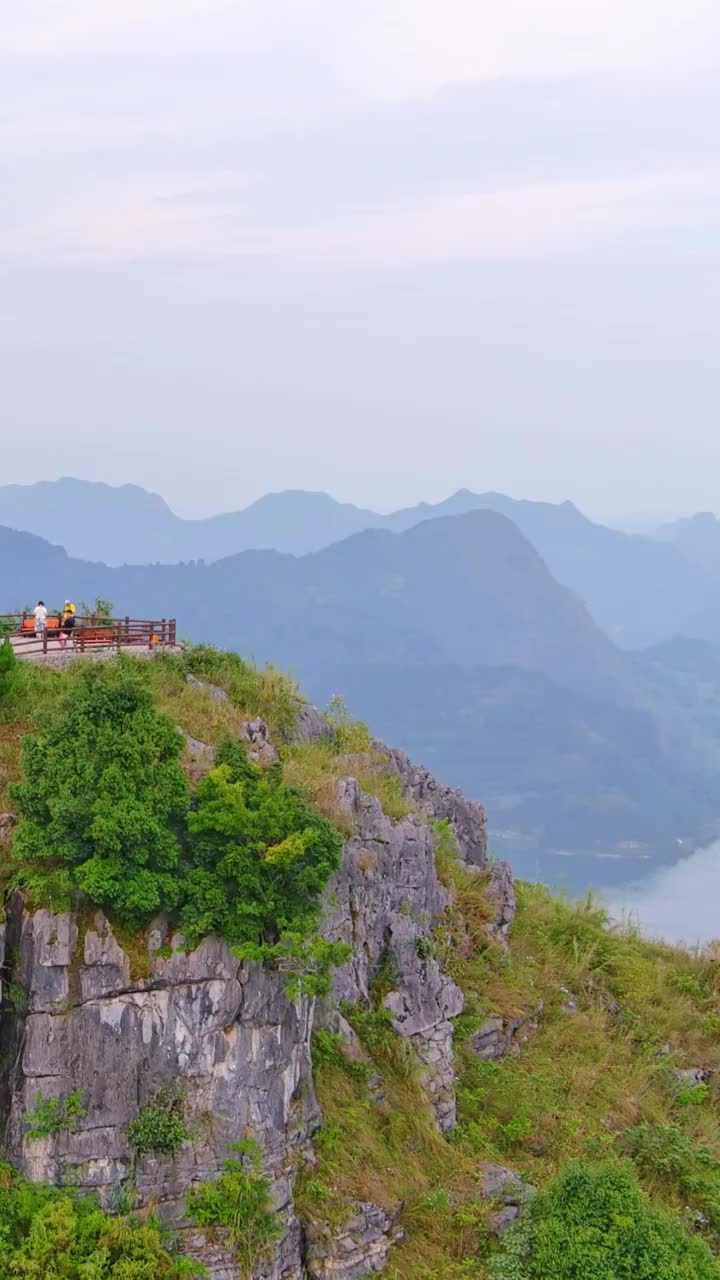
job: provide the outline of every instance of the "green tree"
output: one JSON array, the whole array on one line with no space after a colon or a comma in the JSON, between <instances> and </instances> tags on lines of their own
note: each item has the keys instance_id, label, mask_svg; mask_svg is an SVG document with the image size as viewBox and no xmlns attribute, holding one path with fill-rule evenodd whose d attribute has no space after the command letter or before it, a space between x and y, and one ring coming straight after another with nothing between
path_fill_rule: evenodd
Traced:
<instances>
[{"instance_id":1,"label":"green tree","mask_svg":"<svg viewBox=\"0 0 720 1280\"><path fill-rule=\"evenodd\" d=\"M693 1237L665 1210L652 1206L642 1194L630 1167L620 1163L594 1169L580 1163L569 1167L529 1206L527 1219L505 1238L488 1271L493 1280L578 1280L592 1276L594 1280L720 1280L720 1265L703 1241Z\"/></svg>"},{"instance_id":2,"label":"green tree","mask_svg":"<svg viewBox=\"0 0 720 1280\"><path fill-rule=\"evenodd\" d=\"M14 855L23 865L19 876L35 896L57 905L67 902L78 889L130 927L139 924L159 909L171 908L178 902L180 845L178 837L187 800L186 780L179 762L183 739L170 719L153 708L151 693L121 669L97 666L79 671L59 708L50 714L43 730L23 740L23 781L13 786L11 793L20 817L14 839Z\"/></svg>"},{"instance_id":3,"label":"green tree","mask_svg":"<svg viewBox=\"0 0 720 1280\"><path fill-rule=\"evenodd\" d=\"M229 739L218 748L215 768L199 782L187 819L191 868L185 880L185 897L181 912L182 925L193 938L215 930L233 944L276 944L285 934L306 935L315 922L320 894L338 864L343 840L329 822L313 811L299 792L283 783L280 765L264 771L249 761L240 743Z\"/></svg>"}]
</instances>

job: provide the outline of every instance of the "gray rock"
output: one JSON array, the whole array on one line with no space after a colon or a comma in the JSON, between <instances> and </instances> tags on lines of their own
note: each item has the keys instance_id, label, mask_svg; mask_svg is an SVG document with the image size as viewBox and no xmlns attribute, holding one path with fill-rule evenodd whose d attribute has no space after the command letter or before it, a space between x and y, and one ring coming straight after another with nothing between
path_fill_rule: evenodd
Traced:
<instances>
[{"instance_id":1,"label":"gray rock","mask_svg":"<svg viewBox=\"0 0 720 1280\"><path fill-rule=\"evenodd\" d=\"M497 861L491 865L487 886L486 895L495 912L487 927L489 935L502 946L507 946L509 930L516 913L516 903L511 865L504 861Z\"/></svg>"},{"instance_id":2,"label":"gray rock","mask_svg":"<svg viewBox=\"0 0 720 1280\"><path fill-rule=\"evenodd\" d=\"M508 1054L518 1056L520 1052L520 1040L526 1040L531 1032L537 1029L537 1019L542 1012L543 1004L541 1000L532 1013L518 1015L513 1019L507 1020L496 1014L490 1015L474 1035L472 1041L472 1047L476 1054L483 1059L492 1060L500 1059Z\"/></svg>"},{"instance_id":3,"label":"gray rock","mask_svg":"<svg viewBox=\"0 0 720 1280\"><path fill-rule=\"evenodd\" d=\"M711 1080L713 1073L710 1069L699 1067L693 1067L689 1068L673 1068L672 1075L680 1086L693 1086L706 1084Z\"/></svg>"},{"instance_id":4,"label":"gray rock","mask_svg":"<svg viewBox=\"0 0 720 1280\"><path fill-rule=\"evenodd\" d=\"M243 736L249 747L248 756L255 762L265 766L276 762L279 758L278 753L269 738L267 725L260 717L243 722L242 729Z\"/></svg>"},{"instance_id":5,"label":"gray rock","mask_svg":"<svg viewBox=\"0 0 720 1280\"><path fill-rule=\"evenodd\" d=\"M503 1234L516 1222L520 1215L520 1208L516 1205L507 1205L502 1208L491 1213L488 1218L488 1228L491 1234L498 1236Z\"/></svg>"},{"instance_id":6,"label":"gray rock","mask_svg":"<svg viewBox=\"0 0 720 1280\"><path fill-rule=\"evenodd\" d=\"M185 768L188 775L193 781L197 781L207 773L213 767L214 759L214 748L209 744L195 738L183 730L181 730L185 739L187 755Z\"/></svg>"},{"instance_id":7,"label":"gray rock","mask_svg":"<svg viewBox=\"0 0 720 1280\"><path fill-rule=\"evenodd\" d=\"M448 820L455 835L462 860L473 865L482 866L486 864L487 844L485 810L478 802L466 799L460 791L438 782L428 770L412 762L405 752L397 748L391 748L376 739L372 744L373 750L386 758L400 779L404 795L429 817Z\"/></svg>"},{"instance_id":8,"label":"gray rock","mask_svg":"<svg viewBox=\"0 0 720 1280\"><path fill-rule=\"evenodd\" d=\"M484 808L478 802L466 799L460 791L439 783L427 769L412 762L406 753L398 748L388 747L378 739L371 743L373 752L385 758L400 778L404 795L430 817L449 820L457 840L461 856L469 864L484 866L486 862L487 844ZM308 742L323 738L330 739L333 734L333 728L326 716L315 707L303 703L297 714L294 735L295 741Z\"/></svg>"},{"instance_id":9,"label":"gray rock","mask_svg":"<svg viewBox=\"0 0 720 1280\"><path fill-rule=\"evenodd\" d=\"M9 842L14 827L17 821L16 815L10 812L0 813L0 843L4 843Z\"/></svg>"},{"instance_id":10,"label":"gray rock","mask_svg":"<svg viewBox=\"0 0 720 1280\"><path fill-rule=\"evenodd\" d=\"M340 1227L332 1227L325 1221L309 1221L305 1227L305 1265L310 1280L358 1280L383 1270L391 1245L404 1237L398 1222L401 1205L397 1205L391 1213L387 1213L379 1205L351 1200L348 1204L348 1216Z\"/></svg>"},{"instance_id":11,"label":"gray rock","mask_svg":"<svg viewBox=\"0 0 720 1280\"><path fill-rule=\"evenodd\" d=\"M333 728L329 720L319 709L304 702L298 709L293 734L293 740L302 743L309 743L321 739L330 740L333 736Z\"/></svg>"},{"instance_id":12,"label":"gray rock","mask_svg":"<svg viewBox=\"0 0 720 1280\"><path fill-rule=\"evenodd\" d=\"M494 1234L500 1234L509 1228L519 1216L523 1208L530 1198L536 1194L536 1188L531 1184L527 1183L513 1170L492 1162L482 1162L479 1167L479 1188L481 1198L497 1202L500 1207L490 1215L488 1222L490 1231Z\"/></svg>"},{"instance_id":13,"label":"gray rock","mask_svg":"<svg viewBox=\"0 0 720 1280\"><path fill-rule=\"evenodd\" d=\"M230 698L226 691L220 687L199 679L189 672L185 676L187 683L208 691L212 700L216 702L221 702L230 703Z\"/></svg>"},{"instance_id":14,"label":"gray rock","mask_svg":"<svg viewBox=\"0 0 720 1280\"><path fill-rule=\"evenodd\" d=\"M385 816L377 800L362 793L352 777L338 781L338 801L342 811L352 818L357 833L346 843L342 865L327 888L323 932L327 938L350 943L352 958L333 974L334 997L353 1003L368 1002L372 981L384 963L395 978L385 1002L398 1034L408 1039L425 1069L425 1082L441 1129L447 1131L454 1126L455 1110L451 1020L462 1009L462 994L443 973L427 947L434 925L449 904L449 894L436 875L432 836L426 825L414 814L395 822Z\"/></svg>"}]
</instances>

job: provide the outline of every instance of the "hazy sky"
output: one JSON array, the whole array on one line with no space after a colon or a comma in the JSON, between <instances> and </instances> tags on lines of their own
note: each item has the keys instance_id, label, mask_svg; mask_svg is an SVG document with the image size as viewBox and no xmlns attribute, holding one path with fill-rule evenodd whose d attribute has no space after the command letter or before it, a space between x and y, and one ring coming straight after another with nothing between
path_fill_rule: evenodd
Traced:
<instances>
[{"instance_id":1,"label":"hazy sky","mask_svg":"<svg viewBox=\"0 0 720 1280\"><path fill-rule=\"evenodd\" d=\"M714 0L502 0L23 0L3 11L0 45L0 386L4 432L1 482L69 475L140 483L161 491L183 515L242 505L271 488L312 487L379 508L441 497L461 485L553 500L571 497L592 514L620 518L720 507L718 351L720 8Z\"/></svg>"}]
</instances>

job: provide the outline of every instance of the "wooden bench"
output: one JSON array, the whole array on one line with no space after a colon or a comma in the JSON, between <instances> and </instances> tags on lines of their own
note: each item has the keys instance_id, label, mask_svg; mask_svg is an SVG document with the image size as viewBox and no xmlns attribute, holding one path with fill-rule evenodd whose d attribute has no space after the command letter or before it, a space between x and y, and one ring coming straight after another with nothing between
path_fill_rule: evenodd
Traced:
<instances>
[{"instance_id":1,"label":"wooden bench","mask_svg":"<svg viewBox=\"0 0 720 1280\"><path fill-rule=\"evenodd\" d=\"M22 619L20 630L22 634L35 633L36 626L34 617L30 616ZM59 629L61 621L59 617L52 617L48 616L46 622L48 633L55 632Z\"/></svg>"},{"instance_id":2,"label":"wooden bench","mask_svg":"<svg viewBox=\"0 0 720 1280\"><path fill-rule=\"evenodd\" d=\"M96 644L109 645L113 643L114 635L113 627L83 627L78 634L77 638L81 645Z\"/></svg>"}]
</instances>

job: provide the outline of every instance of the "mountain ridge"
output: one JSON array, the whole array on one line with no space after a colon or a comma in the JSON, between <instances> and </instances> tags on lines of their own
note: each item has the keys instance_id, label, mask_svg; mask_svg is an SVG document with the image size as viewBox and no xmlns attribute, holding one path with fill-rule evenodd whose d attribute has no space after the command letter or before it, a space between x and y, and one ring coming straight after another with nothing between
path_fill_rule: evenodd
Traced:
<instances>
[{"instance_id":1,"label":"mountain ridge","mask_svg":"<svg viewBox=\"0 0 720 1280\"><path fill-rule=\"evenodd\" d=\"M177 564L203 560L213 563L246 550L274 549L297 556L312 553L369 528L385 528L399 533L427 520L467 514L471 510L493 510L511 519L544 559L555 578L583 599L598 625L624 648L643 648L690 628L703 612L716 583L710 573L671 544L614 530L589 520L571 501L557 504L510 498L498 493L475 494L464 488L437 504L423 503L384 515L338 502L327 494L298 490L269 494L243 510L196 521L183 521L161 500L150 494L140 500L141 511L115 519L113 503L143 492L126 485L107 502L107 485L93 495L94 506L88 514L78 501L66 502L62 493L80 494L87 482L44 482L41 493L56 503L51 514L32 515L32 488L0 487L0 523L14 527L37 525L28 530L62 543L78 558L99 560L118 568L120 562ZM175 539L180 528L182 545Z\"/></svg>"},{"instance_id":2,"label":"mountain ridge","mask_svg":"<svg viewBox=\"0 0 720 1280\"><path fill-rule=\"evenodd\" d=\"M12 608L42 592L45 599L110 597L122 615L177 617L179 634L241 651L291 671L320 706L339 692L354 712L373 722L381 737L428 761L442 780L488 800L494 833L505 832L503 850L584 849L591 857L632 840L649 849L648 857L669 860L679 838L699 841L714 831L714 789L702 751L692 742L697 710L685 700L664 704L665 675L653 667L650 680L641 661L619 649L598 627L579 598L554 579L540 555L508 517L489 510L426 521L401 533L371 529L301 558L274 551L249 551L209 564L113 568L75 560L38 539L0 528L4 608ZM600 864L586 863L578 889L594 878Z\"/></svg>"}]
</instances>

